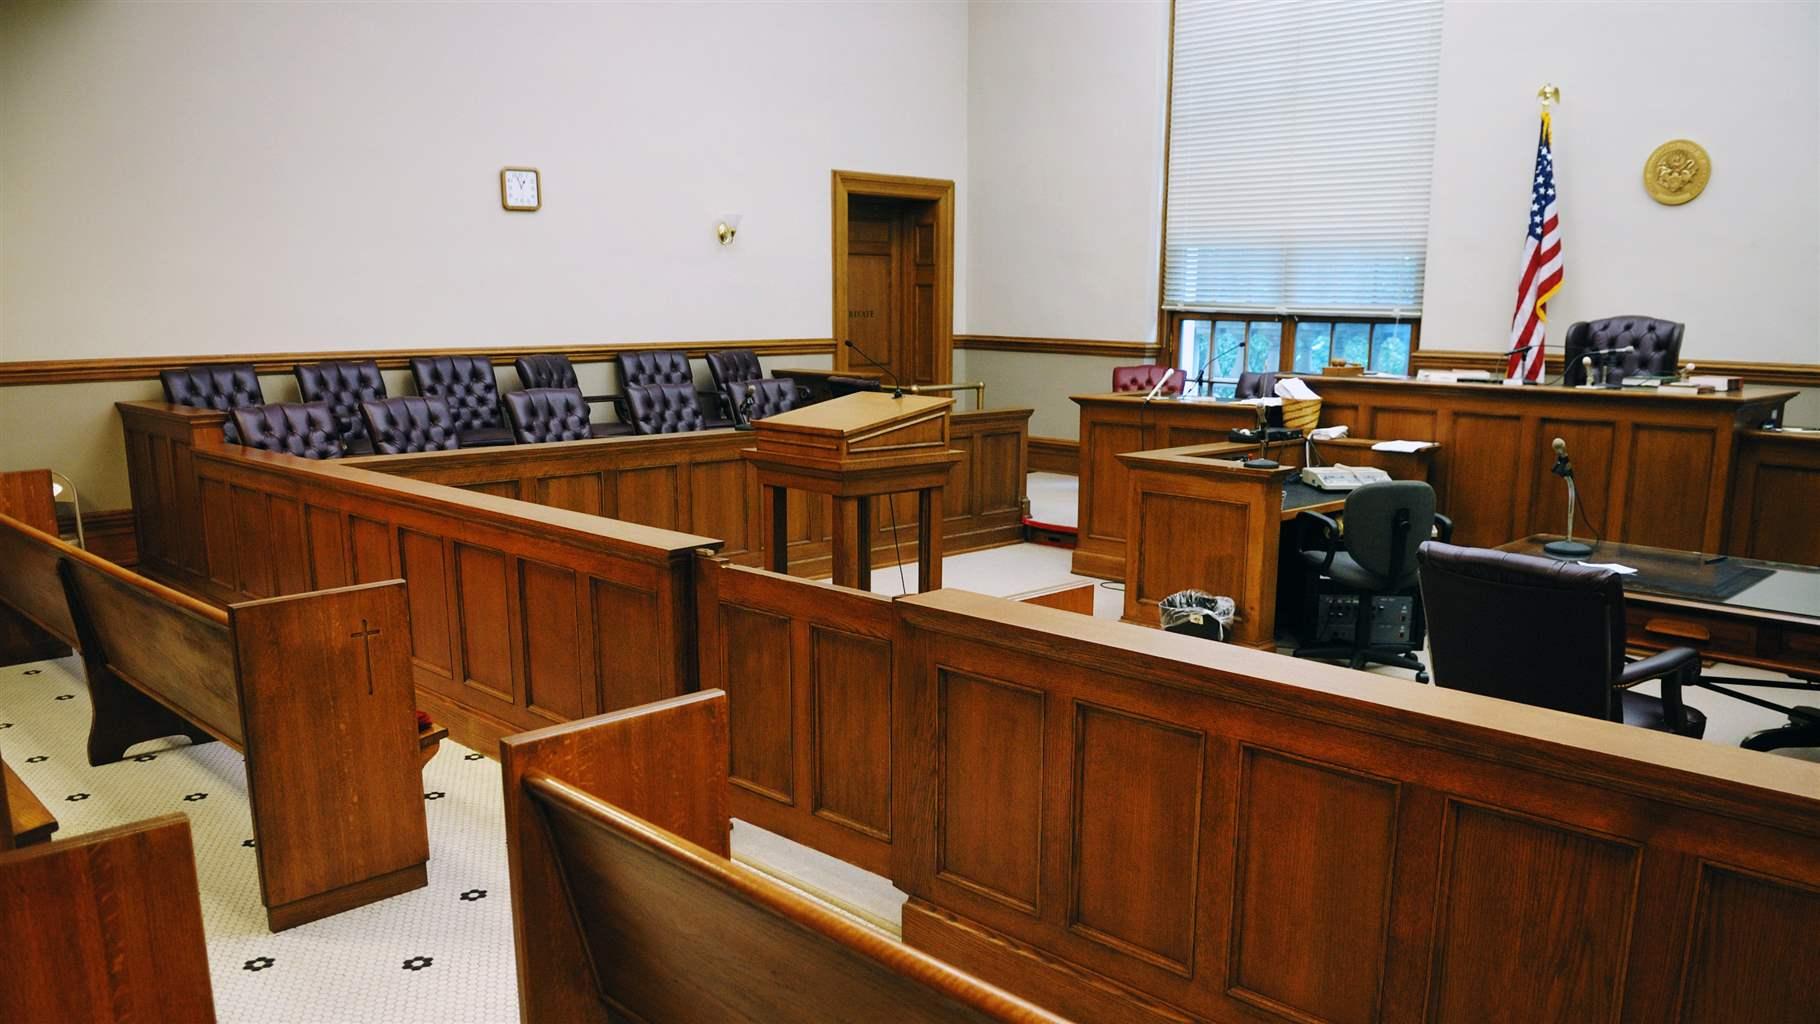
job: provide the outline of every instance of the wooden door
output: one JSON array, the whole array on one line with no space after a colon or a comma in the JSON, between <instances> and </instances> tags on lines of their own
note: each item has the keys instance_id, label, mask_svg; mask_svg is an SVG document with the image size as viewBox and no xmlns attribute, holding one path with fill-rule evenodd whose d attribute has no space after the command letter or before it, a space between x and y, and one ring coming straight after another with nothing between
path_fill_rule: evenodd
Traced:
<instances>
[{"instance_id":1,"label":"wooden door","mask_svg":"<svg viewBox=\"0 0 1820 1024\"><path fill-rule=\"evenodd\" d=\"M872 367L867 358L885 366L902 379L900 326L904 301L903 282L902 209L894 201L855 197L851 202L848 229L847 279L848 283L847 337L867 359L849 352L849 364L856 369Z\"/></svg>"},{"instance_id":2,"label":"wooden door","mask_svg":"<svg viewBox=\"0 0 1820 1024\"><path fill-rule=\"evenodd\" d=\"M934 202L907 203L900 233L901 261L906 280L904 317L900 334L900 354L905 383L929 384L946 382L946 376L938 374L937 297L938 264L936 238L936 211Z\"/></svg>"}]
</instances>

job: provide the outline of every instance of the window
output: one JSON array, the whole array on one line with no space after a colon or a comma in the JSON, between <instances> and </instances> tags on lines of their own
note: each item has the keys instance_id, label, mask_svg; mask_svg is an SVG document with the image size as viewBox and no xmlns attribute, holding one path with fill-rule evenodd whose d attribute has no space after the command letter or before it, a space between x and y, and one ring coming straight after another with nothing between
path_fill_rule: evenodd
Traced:
<instances>
[{"instance_id":1,"label":"window","mask_svg":"<svg viewBox=\"0 0 1820 1024\"><path fill-rule=\"evenodd\" d=\"M1239 372L1281 372L1284 367L1297 374L1318 374L1335 358L1381 373L1408 375L1411 352L1420 334L1416 323L1391 319L1309 318L1189 312L1171 314L1176 366L1189 380L1185 393L1232 399Z\"/></svg>"},{"instance_id":2,"label":"window","mask_svg":"<svg viewBox=\"0 0 1820 1024\"><path fill-rule=\"evenodd\" d=\"M1283 336L1303 339L1285 353L1299 364L1325 365L1321 346L1388 372L1404 371L1415 333L1406 321L1420 315L1438 90L1441 4L1438 0L1311 0L1297 3L1176 0L1164 267L1164 307L1170 311L1266 314ZM1243 316L1214 321L1241 323L1255 336L1259 321ZM1303 332L1290 327L1301 316Z\"/></svg>"}]
</instances>

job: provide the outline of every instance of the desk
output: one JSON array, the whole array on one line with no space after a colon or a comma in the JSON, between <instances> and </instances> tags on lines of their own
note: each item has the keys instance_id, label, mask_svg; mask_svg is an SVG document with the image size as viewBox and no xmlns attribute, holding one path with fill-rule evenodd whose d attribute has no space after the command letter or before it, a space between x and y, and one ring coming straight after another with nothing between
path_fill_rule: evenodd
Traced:
<instances>
[{"instance_id":1,"label":"desk","mask_svg":"<svg viewBox=\"0 0 1820 1024\"><path fill-rule=\"evenodd\" d=\"M1661 394L1652 389L1585 390L1536 386L1519 388L1480 384L1449 384L1386 378L1319 377L1305 379L1323 397L1322 425L1347 424L1357 436L1435 440L1445 446L1434 472L1440 504L1456 521L1456 543L1491 547L1533 533L1562 530L1566 516L1564 487L1551 474L1550 439L1564 437L1574 460L1583 509L1609 539L1669 548L1725 550L1727 524L1736 518L1731 491L1743 434L1775 415L1796 391L1751 387L1729 394L1691 395ZM1776 517L1801 514L1792 509L1776 511Z\"/></svg>"},{"instance_id":2,"label":"desk","mask_svg":"<svg viewBox=\"0 0 1820 1024\"><path fill-rule=\"evenodd\" d=\"M1768 431L1755 430L1742 433L1740 457L1733 484L1725 552L1744 556L1820 566L1820 529L1816 529L1810 510L1820 506L1820 432Z\"/></svg>"},{"instance_id":3,"label":"desk","mask_svg":"<svg viewBox=\"0 0 1820 1024\"><path fill-rule=\"evenodd\" d=\"M1776 671L1820 683L1820 568L1732 556L1714 563L1712 555L1605 541L1597 545L1589 561L1614 562L1636 568L1639 572L1623 577L1628 623L1627 639L1632 646L1653 652L1677 646L1692 646L1713 659ZM1554 535L1535 535L1504 545L1500 550L1537 554Z\"/></svg>"},{"instance_id":4,"label":"desk","mask_svg":"<svg viewBox=\"0 0 1820 1024\"><path fill-rule=\"evenodd\" d=\"M1125 622L1156 626L1158 601L1176 591L1195 587L1232 596L1238 608L1231 642L1274 651L1279 567L1283 533L1302 510L1337 512L1344 507L1346 493L1319 491L1296 478L1303 453L1302 441L1270 446L1270 457L1284 464L1276 469L1248 469L1239 460L1256 452L1258 446L1218 443L1121 454L1116 459L1127 468L1126 522L1132 524L1124 544ZM1425 480L1438 446L1411 453L1373 452L1370 439L1346 439L1333 442L1316 442L1316 452L1326 461L1381 468L1396 478Z\"/></svg>"}]
</instances>

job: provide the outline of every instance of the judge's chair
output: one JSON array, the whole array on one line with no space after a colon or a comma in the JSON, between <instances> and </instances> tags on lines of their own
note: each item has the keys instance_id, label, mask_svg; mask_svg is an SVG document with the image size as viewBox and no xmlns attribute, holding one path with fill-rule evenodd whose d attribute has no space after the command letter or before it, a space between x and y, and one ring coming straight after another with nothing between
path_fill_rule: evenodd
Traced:
<instances>
[{"instance_id":1,"label":"judge's chair","mask_svg":"<svg viewBox=\"0 0 1820 1024\"><path fill-rule=\"evenodd\" d=\"M460 449L461 445L447 404L441 399L416 396L403 396L362 402L361 411L376 454L399 454Z\"/></svg>"},{"instance_id":2,"label":"judge's chair","mask_svg":"<svg viewBox=\"0 0 1820 1024\"><path fill-rule=\"evenodd\" d=\"M657 386L686 385L694 392L694 375L685 352L670 350L639 350L620 352L616 357L619 370L621 387L625 390L629 404L631 389L636 386ZM707 428L723 428L733 425L731 410L723 409L724 399L717 391L696 392L696 404ZM636 410L626 410L632 413L631 418L636 419Z\"/></svg>"},{"instance_id":3,"label":"judge's chair","mask_svg":"<svg viewBox=\"0 0 1820 1024\"><path fill-rule=\"evenodd\" d=\"M537 354L516 358L514 365L522 387L526 389L573 389L579 392L581 388L577 374L569 357L559 354ZM622 419L609 422L590 422L590 437L624 436L633 433L630 423ZM619 395L584 395L584 401L589 405L608 403L619 404Z\"/></svg>"},{"instance_id":4,"label":"judge's chair","mask_svg":"<svg viewBox=\"0 0 1820 1024\"><path fill-rule=\"evenodd\" d=\"M591 429L588 406L579 388L532 388L505 394L507 414L516 444L528 444L589 439L594 436Z\"/></svg>"},{"instance_id":5,"label":"judge's chair","mask_svg":"<svg viewBox=\"0 0 1820 1024\"><path fill-rule=\"evenodd\" d=\"M1143 364L1114 367L1112 371L1112 390L1116 393L1148 393L1169 371L1169 367L1152 364ZM1181 395L1184 374L1175 373L1159 394L1173 396Z\"/></svg>"},{"instance_id":6,"label":"judge's chair","mask_svg":"<svg viewBox=\"0 0 1820 1024\"><path fill-rule=\"evenodd\" d=\"M1302 644L1292 652L1301 659L1344 660L1355 670L1376 663L1414 669L1418 681L1427 682L1427 670L1416 654L1422 647L1424 628L1416 565L1416 548L1436 532L1444 540L1452 535L1452 521L1436 512L1434 489L1422 481L1389 481L1360 486L1348 494L1343 511L1344 528L1331 517L1314 511L1301 512L1297 521L1303 540L1298 556L1303 570Z\"/></svg>"},{"instance_id":7,"label":"judge's chair","mask_svg":"<svg viewBox=\"0 0 1820 1024\"><path fill-rule=\"evenodd\" d=\"M160 378L166 402L177 405L230 412L234 409L262 405L265 401L258 375L252 363L206 365L161 371ZM241 438L231 414L224 425L226 443L241 443Z\"/></svg>"},{"instance_id":8,"label":"judge's chair","mask_svg":"<svg viewBox=\"0 0 1820 1024\"><path fill-rule=\"evenodd\" d=\"M1700 673L1699 652L1689 647L1674 648L1636 662L1625 661L1626 616L1621 577L1615 571L1544 557L1428 542L1419 550L1420 582L1430 622L1430 651L1437 685L1565 712L1698 738L1705 732L1706 715L1681 701L1682 688L1698 684ZM1660 680L1660 698L1636 693L1629 688L1649 680Z\"/></svg>"},{"instance_id":9,"label":"judge's chair","mask_svg":"<svg viewBox=\"0 0 1820 1024\"><path fill-rule=\"evenodd\" d=\"M1612 357L1608 380L1615 384L1630 376L1674 376L1684 333L1684 323L1640 316L1621 316L1586 322L1574 322L1566 332L1563 348L1565 362L1563 384L1575 387L1586 382L1582 358L1589 354L1595 355L1595 367L1599 365L1598 353L1627 348L1633 350Z\"/></svg>"},{"instance_id":10,"label":"judge's chair","mask_svg":"<svg viewBox=\"0 0 1820 1024\"><path fill-rule=\"evenodd\" d=\"M490 360L483 356L414 357L409 363L420 396L444 399L462 447L486 447L512 444L512 435L504 420L496 377Z\"/></svg>"},{"instance_id":11,"label":"judge's chair","mask_svg":"<svg viewBox=\"0 0 1820 1024\"><path fill-rule=\"evenodd\" d=\"M231 414L244 445L256 449L283 453L309 459L333 459L343 457L347 452L336 418L327 402L275 403L235 409Z\"/></svg>"},{"instance_id":12,"label":"judge's chair","mask_svg":"<svg viewBox=\"0 0 1820 1024\"><path fill-rule=\"evenodd\" d=\"M697 394L691 384L628 385L626 391L636 433L644 435L690 432L705 429L705 423Z\"/></svg>"},{"instance_id":13,"label":"judge's chair","mask_svg":"<svg viewBox=\"0 0 1820 1024\"><path fill-rule=\"evenodd\" d=\"M1275 387L1278 377L1275 372L1258 373L1246 371L1240 374L1236 381L1234 399L1268 398L1276 396Z\"/></svg>"},{"instance_id":14,"label":"judge's chair","mask_svg":"<svg viewBox=\"0 0 1820 1024\"><path fill-rule=\"evenodd\" d=\"M349 454L372 454L372 444L359 408L362 401L387 397L387 389L377 363L371 360L359 361L330 361L296 365L293 370L303 402L327 402Z\"/></svg>"}]
</instances>

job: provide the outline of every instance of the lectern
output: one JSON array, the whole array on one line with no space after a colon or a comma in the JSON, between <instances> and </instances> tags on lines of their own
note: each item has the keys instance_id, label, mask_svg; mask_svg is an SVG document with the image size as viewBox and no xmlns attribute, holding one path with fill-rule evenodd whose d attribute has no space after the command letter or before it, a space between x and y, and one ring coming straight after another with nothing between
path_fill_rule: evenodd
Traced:
<instances>
[{"instance_id":1,"label":"lectern","mask_svg":"<svg viewBox=\"0 0 1820 1024\"><path fill-rule=\"evenodd\" d=\"M918 592L933 590L941 586L943 491L952 467L964 454L950 448L950 410L954 401L948 398L862 392L768 417L754 422L756 446L741 453L755 465L763 495L768 568L786 573L788 556L788 490L792 488L833 496L832 550L833 583L869 590L873 497L914 491L918 497Z\"/></svg>"}]
</instances>

